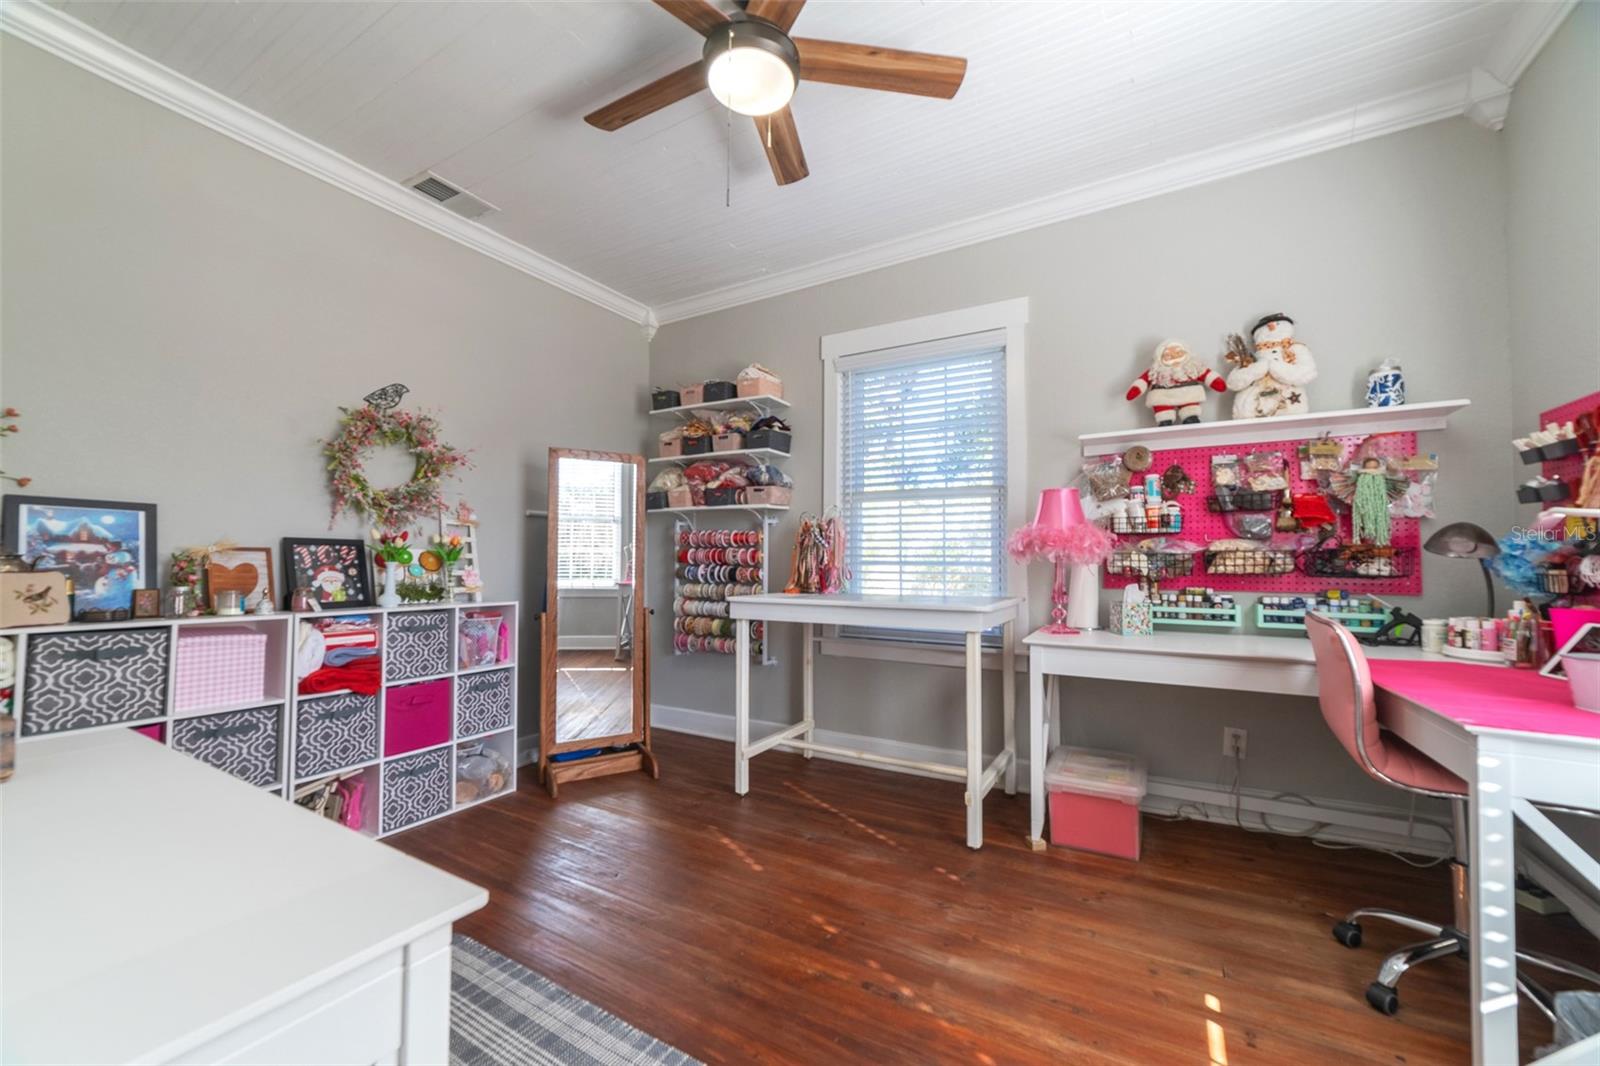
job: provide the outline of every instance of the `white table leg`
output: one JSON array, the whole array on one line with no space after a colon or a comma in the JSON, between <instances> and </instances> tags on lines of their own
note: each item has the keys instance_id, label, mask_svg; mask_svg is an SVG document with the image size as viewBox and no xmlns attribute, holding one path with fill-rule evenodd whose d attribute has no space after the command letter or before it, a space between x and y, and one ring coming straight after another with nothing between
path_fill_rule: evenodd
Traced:
<instances>
[{"instance_id":1,"label":"white table leg","mask_svg":"<svg viewBox=\"0 0 1600 1066\"><path fill-rule=\"evenodd\" d=\"M1036 653L1030 655L1028 711L1030 770L1030 828L1028 843L1036 850L1042 850L1046 847L1043 836L1045 804L1044 772L1047 754L1044 741L1045 737L1046 706L1044 676L1041 663L1043 656Z\"/></svg>"},{"instance_id":2,"label":"white table leg","mask_svg":"<svg viewBox=\"0 0 1600 1066\"><path fill-rule=\"evenodd\" d=\"M802 718L808 727L801 737L808 743L814 742L814 629L813 623L803 623L802 628L803 649L802 660ZM805 759L813 759L813 751L807 750L802 753Z\"/></svg>"},{"instance_id":3,"label":"white table leg","mask_svg":"<svg viewBox=\"0 0 1600 1066\"><path fill-rule=\"evenodd\" d=\"M445 925L422 935L405 946L401 1045L398 1061L403 1064L432 1064L448 1062L450 1028L451 926Z\"/></svg>"},{"instance_id":4,"label":"white table leg","mask_svg":"<svg viewBox=\"0 0 1600 1066\"><path fill-rule=\"evenodd\" d=\"M981 786L983 753L982 748L982 673L980 633L969 631L966 635L965 677L966 681L966 739L967 773L966 797L967 811L967 845L974 850L982 847L982 805Z\"/></svg>"},{"instance_id":5,"label":"white table leg","mask_svg":"<svg viewBox=\"0 0 1600 1066\"><path fill-rule=\"evenodd\" d=\"M1048 756L1049 750L1062 744L1062 679L1054 674L1047 678L1046 707L1049 725L1046 749L1043 755Z\"/></svg>"},{"instance_id":6,"label":"white table leg","mask_svg":"<svg viewBox=\"0 0 1600 1066\"><path fill-rule=\"evenodd\" d=\"M1017 774L1015 713L1016 695L1015 662L1015 623L1008 621L1002 628L1002 645L1001 667L1002 673L1003 735L1004 750L1010 757L1004 775L1004 790L1007 795L1016 795Z\"/></svg>"},{"instance_id":7,"label":"white table leg","mask_svg":"<svg viewBox=\"0 0 1600 1066\"><path fill-rule=\"evenodd\" d=\"M1479 1066L1518 1062L1514 869L1513 766L1508 752L1491 737L1477 738L1475 764L1469 786L1471 941L1470 965L1472 978L1471 1015L1473 1062Z\"/></svg>"},{"instance_id":8,"label":"white table leg","mask_svg":"<svg viewBox=\"0 0 1600 1066\"><path fill-rule=\"evenodd\" d=\"M736 729L735 744L736 748L734 790L740 796L749 792L749 758L747 753L749 742L750 688L750 619L736 619L734 623L736 636L735 663L735 676L736 698L735 707ZM767 639L771 639L769 622Z\"/></svg>"}]
</instances>

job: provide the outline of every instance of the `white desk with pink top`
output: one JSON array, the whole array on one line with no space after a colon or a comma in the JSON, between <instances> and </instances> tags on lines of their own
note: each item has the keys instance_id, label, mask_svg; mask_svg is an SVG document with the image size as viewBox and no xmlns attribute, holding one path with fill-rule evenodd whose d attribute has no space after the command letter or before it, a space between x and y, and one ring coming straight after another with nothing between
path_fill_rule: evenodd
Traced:
<instances>
[{"instance_id":1,"label":"white desk with pink top","mask_svg":"<svg viewBox=\"0 0 1600 1066\"><path fill-rule=\"evenodd\" d=\"M1516 830L1531 834L1595 892L1600 894L1600 864L1534 805L1600 812L1600 716L1574 708L1566 683L1507 668L1467 664L1411 649L1367 648L1381 724L1468 782L1473 1062L1479 1066L1499 1066L1518 1062L1514 869ZM1145 637L1123 637L1103 632L1062 635L1038 631L1025 638L1030 660L1030 711L1031 843L1043 848L1046 718L1058 719L1056 677L1076 677L1317 696L1317 674L1311 642L1293 637L1160 633ZM1542 1062L1600 1063L1600 1035L1551 1055Z\"/></svg>"}]
</instances>

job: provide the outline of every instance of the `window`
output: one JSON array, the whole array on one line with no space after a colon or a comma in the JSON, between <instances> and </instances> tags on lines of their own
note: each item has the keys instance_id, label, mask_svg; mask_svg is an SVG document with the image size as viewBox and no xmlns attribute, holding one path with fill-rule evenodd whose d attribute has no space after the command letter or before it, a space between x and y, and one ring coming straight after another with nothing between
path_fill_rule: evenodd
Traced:
<instances>
[{"instance_id":1,"label":"window","mask_svg":"<svg viewBox=\"0 0 1600 1066\"><path fill-rule=\"evenodd\" d=\"M999 595L1016 586L1004 547L1008 528L1021 522L1025 441L1022 367L1027 300L1017 300L822 338L827 369L825 503L837 507L845 529L851 591L885 595Z\"/></svg>"},{"instance_id":2,"label":"window","mask_svg":"<svg viewBox=\"0 0 1600 1066\"><path fill-rule=\"evenodd\" d=\"M561 457L558 477L559 509L558 534L558 589L614 589L620 577L624 519L623 490L618 463ZM631 478L633 468L627 465L624 469Z\"/></svg>"},{"instance_id":3,"label":"window","mask_svg":"<svg viewBox=\"0 0 1600 1066\"><path fill-rule=\"evenodd\" d=\"M853 360L840 370L839 501L854 592L888 595L995 595L1006 586L1004 547L1007 514L1005 354L1003 330L985 334L932 345L915 345Z\"/></svg>"}]
</instances>

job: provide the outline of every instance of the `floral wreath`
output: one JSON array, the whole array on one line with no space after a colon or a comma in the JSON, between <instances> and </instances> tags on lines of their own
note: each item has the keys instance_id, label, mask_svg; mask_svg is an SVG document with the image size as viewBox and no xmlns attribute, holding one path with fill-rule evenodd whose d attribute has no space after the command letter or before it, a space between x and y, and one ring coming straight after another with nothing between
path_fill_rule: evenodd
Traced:
<instances>
[{"instance_id":1,"label":"floral wreath","mask_svg":"<svg viewBox=\"0 0 1600 1066\"><path fill-rule=\"evenodd\" d=\"M370 404L356 409L343 408L339 431L323 443L333 501L331 521L352 508L388 529L404 528L438 513L443 507L441 479L470 464L466 454L439 440L439 421L431 415L397 410L379 410ZM416 464L410 482L391 488L373 487L363 471L362 456L372 448L400 445L413 455Z\"/></svg>"}]
</instances>

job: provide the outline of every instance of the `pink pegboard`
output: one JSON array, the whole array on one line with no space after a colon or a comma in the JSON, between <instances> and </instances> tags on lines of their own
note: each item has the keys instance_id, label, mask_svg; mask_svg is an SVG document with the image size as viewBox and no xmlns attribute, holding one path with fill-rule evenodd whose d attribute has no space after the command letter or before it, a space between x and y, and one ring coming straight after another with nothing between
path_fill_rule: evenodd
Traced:
<instances>
[{"instance_id":1,"label":"pink pegboard","mask_svg":"<svg viewBox=\"0 0 1600 1066\"><path fill-rule=\"evenodd\" d=\"M1539 427L1518 427L1518 434L1522 435L1552 422L1563 423L1574 420L1583 414L1600 412L1600 391L1540 413ZM1569 484L1575 494L1581 483L1586 456L1582 452L1562 459L1543 462L1541 471L1545 477L1559 478ZM1573 500L1563 501L1570 504ZM1596 421L1600 421L1599 413Z\"/></svg>"},{"instance_id":2,"label":"pink pegboard","mask_svg":"<svg viewBox=\"0 0 1600 1066\"><path fill-rule=\"evenodd\" d=\"M1197 553L1193 571L1188 577L1171 577L1162 583L1168 587L1204 586L1220 590L1295 593L1318 593L1335 586L1362 593L1415 596L1422 593L1419 521L1411 518L1397 518L1392 520L1391 545L1414 554L1410 576L1378 579L1364 578L1308 576L1298 570L1282 575L1229 575L1205 573L1204 553ZM1211 458L1217 454L1234 454L1242 458L1251 453L1277 451L1285 456L1291 488L1298 493L1316 491L1316 484L1299 479L1298 439L1264 444L1228 445L1154 451L1150 471L1158 475L1177 462L1195 483L1195 492L1177 497L1183 512L1183 532L1174 537L1203 544L1236 536L1228 527L1226 515L1209 511L1206 502L1211 493ZM1376 435L1371 438L1379 454L1389 457L1409 456L1418 452L1415 432ZM1120 588L1137 580L1134 576L1102 574L1103 588ZM1369 437L1365 436L1333 437L1345 448L1345 459ZM1131 547L1152 534L1140 533L1116 536L1119 546ZM1341 533L1349 537L1349 515L1340 513Z\"/></svg>"}]
</instances>

